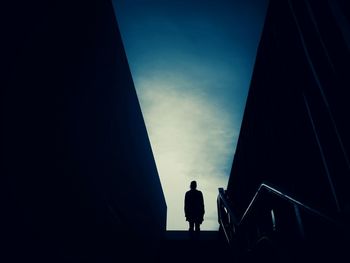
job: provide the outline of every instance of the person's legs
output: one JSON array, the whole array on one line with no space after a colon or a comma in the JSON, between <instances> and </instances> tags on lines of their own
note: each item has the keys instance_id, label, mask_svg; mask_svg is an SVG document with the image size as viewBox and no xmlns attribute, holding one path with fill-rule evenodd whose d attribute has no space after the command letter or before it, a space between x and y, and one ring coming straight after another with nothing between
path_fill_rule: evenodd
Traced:
<instances>
[{"instance_id":1,"label":"person's legs","mask_svg":"<svg viewBox=\"0 0 350 263\"><path fill-rule=\"evenodd\" d=\"M200 223L199 222L195 222L195 231L198 232L200 231Z\"/></svg>"},{"instance_id":2,"label":"person's legs","mask_svg":"<svg viewBox=\"0 0 350 263\"><path fill-rule=\"evenodd\" d=\"M193 232L194 230L194 222L193 221L189 221L189 232Z\"/></svg>"}]
</instances>

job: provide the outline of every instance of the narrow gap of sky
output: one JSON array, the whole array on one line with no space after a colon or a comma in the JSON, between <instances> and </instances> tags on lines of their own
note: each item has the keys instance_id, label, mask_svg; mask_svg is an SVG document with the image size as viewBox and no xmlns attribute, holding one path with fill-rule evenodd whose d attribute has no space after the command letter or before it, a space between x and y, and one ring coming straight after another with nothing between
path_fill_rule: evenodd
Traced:
<instances>
[{"instance_id":1,"label":"narrow gap of sky","mask_svg":"<svg viewBox=\"0 0 350 263\"><path fill-rule=\"evenodd\" d=\"M204 196L206 214L202 226L203 230L218 230L216 204L217 188L227 186L242 119L257 49L267 8L267 0L114 0L113 2L129 63L151 144L158 171L168 207L167 230L183 230L188 228L183 209L184 195L189 188L190 181L195 180Z\"/></svg>"}]
</instances>

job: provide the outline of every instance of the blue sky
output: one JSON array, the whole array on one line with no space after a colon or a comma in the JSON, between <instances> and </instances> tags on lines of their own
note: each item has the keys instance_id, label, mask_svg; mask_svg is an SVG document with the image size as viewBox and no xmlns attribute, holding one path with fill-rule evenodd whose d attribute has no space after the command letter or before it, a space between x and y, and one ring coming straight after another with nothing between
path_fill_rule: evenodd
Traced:
<instances>
[{"instance_id":1,"label":"blue sky","mask_svg":"<svg viewBox=\"0 0 350 263\"><path fill-rule=\"evenodd\" d=\"M256 54L267 6L267 0L114 0L114 6L133 78L143 114L168 208L167 230L182 230L188 228L183 211L184 194L189 188L190 181L197 180L198 188L203 192L206 211L202 229L207 230L218 229L216 206L217 187L226 188L238 137Z\"/></svg>"}]
</instances>

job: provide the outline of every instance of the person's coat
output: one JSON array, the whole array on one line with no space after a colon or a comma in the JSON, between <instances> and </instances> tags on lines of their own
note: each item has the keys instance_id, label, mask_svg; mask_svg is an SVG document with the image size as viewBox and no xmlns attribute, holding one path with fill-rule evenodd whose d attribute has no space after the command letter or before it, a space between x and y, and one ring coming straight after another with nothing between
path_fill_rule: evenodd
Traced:
<instances>
[{"instance_id":1,"label":"person's coat","mask_svg":"<svg viewBox=\"0 0 350 263\"><path fill-rule=\"evenodd\" d=\"M185 195L185 216L187 221L192 222L190 221L195 222L202 223L205 211L204 208L204 203L203 196L201 191L194 189L190 189L192 190L187 191Z\"/></svg>"}]
</instances>

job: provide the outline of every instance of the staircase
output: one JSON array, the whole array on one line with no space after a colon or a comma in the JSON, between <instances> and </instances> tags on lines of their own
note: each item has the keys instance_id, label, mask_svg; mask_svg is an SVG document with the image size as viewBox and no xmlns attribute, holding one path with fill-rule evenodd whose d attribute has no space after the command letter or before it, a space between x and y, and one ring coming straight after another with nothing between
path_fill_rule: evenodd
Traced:
<instances>
[{"instance_id":1,"label":"staircase","mask_svg":"<svg viewBox=\"0 0 350 263\"><path fill-rule=\"evenodd\" d=\"M218 231L201 231L198 236L190 236L188 231L166 231L164 239L160 246L157 261L160 262L172 262L176 263L199 262L203 263L208 262L231 262L234 257L231 252L233 251L229 249L226 241L222 238Z\"/></svg>"}]
</instances>

